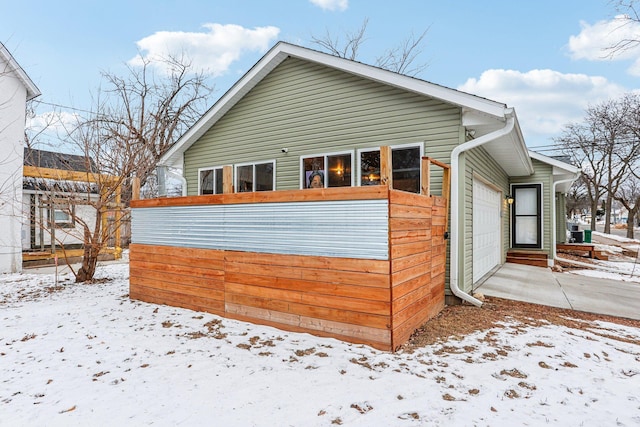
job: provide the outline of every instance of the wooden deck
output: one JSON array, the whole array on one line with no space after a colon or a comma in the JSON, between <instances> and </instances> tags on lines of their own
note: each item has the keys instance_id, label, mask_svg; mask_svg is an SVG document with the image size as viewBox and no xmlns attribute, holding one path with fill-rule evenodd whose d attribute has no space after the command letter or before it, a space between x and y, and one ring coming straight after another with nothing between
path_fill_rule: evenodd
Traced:
<instances>
[{"instance_id":1,"label":"wooden deck","mask_svg":"<svg viewBox=\"0 0 640 427\"><path fill-rule=\"evenodd\" d=\"M178 306L292 331L311 333L369 345L384 350L394 350L407 341L415 329L442 310L444 301L446 247L444 237L446 222L446 198L430 197L379 187L371 190L360 188L313 191L272 192L135 201L133 207L174 206L183 201L188 205L207 203L258 203L296 199L312 201L325 197L332 200L371 196L389 199L389 259L385 260L308 256L179 247L135 243L135 230L130 248L130 298L161 304Z\"/></svg>"},{"instance_id":2,"label":"wooden deck","mask_svg":"<svg viewBox=\"0 0 640 427\"><path fill-rule=\"evenodd\" d=\"M593 259L604 260L608 260L608 255L601 251L596 250L594 244L584 243L563 243L561 244L557 244L556 247L557 251L560 251L583 256L588 257Z\"/></svg>"}]
</instances>

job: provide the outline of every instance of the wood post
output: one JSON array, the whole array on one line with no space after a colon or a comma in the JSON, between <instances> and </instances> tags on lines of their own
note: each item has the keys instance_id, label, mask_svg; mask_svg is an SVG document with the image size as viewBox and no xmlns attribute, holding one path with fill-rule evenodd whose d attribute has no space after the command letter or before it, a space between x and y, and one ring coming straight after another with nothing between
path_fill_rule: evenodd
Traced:
<instances>
[{"instance_id":1,"label":"wood post","mask_svg":"<svg viewBox=\"0 0 640 427\"><path fill-rule=\"evenodd\" d=\"M421 164L422 168L421 189L421 194L428 196L430 195L430 165L431 163L429 157L422 157Z\"/></svg>"},{"instance_id":2,"label":"wood post","mask_svg":"<svg viewBox=\"0 0 640 427\"><path fill-rule=\"evenodd\" d=\"M140 198L140 181L139 177L135 176L132 180L132 200L139 200Z\"/></svg>"},{"instance_id":3,"label":"wood post","mask_svg":"<svg viewBox=\"0 0 640 427\"><path fill-rule=\"evenodd\" d=\"M121 195L121 184L119 183L116 189L115 201L116 205L114 226L115 226L114 259L120 259L122 254L121 239L121 220L122 216Z\"/></svg>"},{"instance_id":4,"label":"wood post","mask_svg":"<svg viewBox=\"0 0 640 427\"><path fill-rule=\"evenodd\" d=\"M232 166L228 165L223 167L223 194L225 194L234 193L233 180L233 170Z\"/></svg>"},{"instance_id":5,"label":"wood post","mask_svg":"<svg viewBox=\"0 0 640 427\"><path fill-rule=\"evenodd\" d=\"M422 171L421 194L429 196L431 195L430 180L430 165L433 164L443 169L442 184L442 197L445 198L447 213L449 209L451 184L450 171L450 165L444 163L429 157L422 157Z\"/></svg>"},{"instance_id":6,"label":"wood post","mask_svg":"<svg viewBox=\"0 0 640 427\"><path fill-rule=\"evenodd\" d=\"M384 185L390 188L393 188L392 176L392 154L391 147L387 146L381 146L380 149L380 171L381 185Z\"/></svg>"}]
</instances>

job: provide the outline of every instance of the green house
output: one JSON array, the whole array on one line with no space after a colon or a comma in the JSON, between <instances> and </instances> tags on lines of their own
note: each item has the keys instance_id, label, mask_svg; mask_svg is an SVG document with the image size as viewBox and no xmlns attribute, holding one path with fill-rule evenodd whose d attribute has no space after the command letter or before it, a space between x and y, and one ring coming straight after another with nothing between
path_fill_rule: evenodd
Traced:
<instances>
[{"instance_id":1,"label":"green house","mask_svg":"<svg viewBox=\"0 0 640 427\"><path fill-rule=\"evenodd\" d=\"M451 190L449 208L449 251L447 263L447 297L450 302L459 298L478 303L471 295L476 287L514 252L537 254L537 262L545 266L553 266L556 243L565 241L564 195L580 171L573 166L528 150L514 108L501 103L418 79L280 41L263 57L162 157L160 170L175 168L182 171L184 195L222 194L224 169L232 171L234 192L300 190L309 187L354 187L380 184L380 146L391 146L394 188L410 192L420 192L421 174L420 161L424 155L451 166ZM441 174L430 179L435 192L441 189Z\"/></svg>"}]
</instances>

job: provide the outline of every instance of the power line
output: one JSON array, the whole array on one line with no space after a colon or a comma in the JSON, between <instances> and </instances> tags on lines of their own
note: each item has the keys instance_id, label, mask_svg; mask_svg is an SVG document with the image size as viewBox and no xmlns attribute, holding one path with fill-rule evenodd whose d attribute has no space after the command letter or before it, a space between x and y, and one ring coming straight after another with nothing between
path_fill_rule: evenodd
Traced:
<instances>
[{"instance_id":1,"label":"power line","mask_svg":"<svg viewBox=\"0 0 640 427\"><path fill-rule=\"evenodd\" d=\"M95 113L91 111L78 108L55 103L48 102L37 100L39 101L35 101L40 104L52 106L54 107L67 109L91 114L95 114Z\"/></svg>"}]
</instances>

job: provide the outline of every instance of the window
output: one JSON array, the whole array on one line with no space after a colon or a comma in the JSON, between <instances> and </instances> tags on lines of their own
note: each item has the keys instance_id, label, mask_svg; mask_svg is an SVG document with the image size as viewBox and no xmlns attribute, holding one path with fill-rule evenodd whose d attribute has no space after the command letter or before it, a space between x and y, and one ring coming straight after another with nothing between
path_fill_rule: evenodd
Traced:
<instances>
[{"instance_id":1,"label":"window","mask_svg":"<svg viewBox=\"0 0 640 427\"><path fill-rule=\"evenodd\" d=\"M71 204L65 205L55 204L53 211L53 222L56 228L75 228L75 206ZM49 211L49 225L51 228L51 211Z\"/></svg>"},{"instance_id":2,"label":"window","mask_svg":"<svg viewBox=\"0 0 640 427\"><path fill-rule=\"evenodd\" d=\"M403 146L392 146L392 171L393 188L395 189L417 193L420 193L420 172L422 152L422 144L414 144ZM365 149L359 151L359 183L361 186L370 185L380 185L380 151L378 147L377 149Z\"/></svg>"},{"instance_id":3,"label":"window","mask_svg":"<svg viewBox=\"0 0 640 427\"><path fill-rule=\"evenodd\" d=\"M236 192L269 191L273 191L275 188L275 160L269 162L246 164L236 166Z\"/></svg>"},{"instance_id":4,"label":"window","mask_svg":"<svg viewBox=\"0 0 640 427\"><path fill-rule=\"evenodd\" d=\"M542 205L541 200L542 188L542 184L524 184L520 185L512 185L511 190L514 197L514 202L511 206L512 234L512 246L515 248L542 248Z\"/></svg>"},{"instance_id":5,"label":"window","mask_svg":"<svg viewBox=\"0 0 640 427\"><path fill-rule=\"evenodd\" d=\"M198 194L202 195L211 194L223 194L223 170L222 166L217 168L203 169L199 169L199 189Z\"/></svg>"},{"instance_id":6,"label":"window","mask_svg":"<svg viewBox=\"0 0 640 427\"><path fill-rule=\"evenodd\" d=\"M319 188L336 187L353 186L353 180L352 170L353 156L353 152L344 152L342 153L324 154L305 157L301 157L301 169L302 173L301 180L301 188Z\"/></svg>"}]
</instances>

